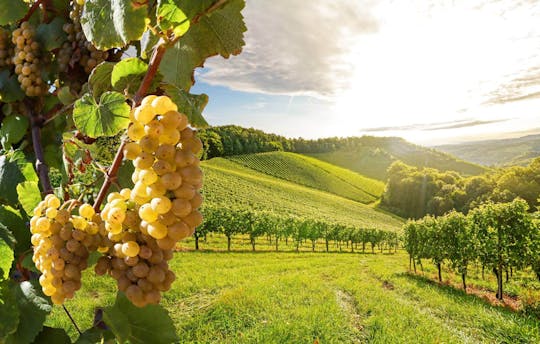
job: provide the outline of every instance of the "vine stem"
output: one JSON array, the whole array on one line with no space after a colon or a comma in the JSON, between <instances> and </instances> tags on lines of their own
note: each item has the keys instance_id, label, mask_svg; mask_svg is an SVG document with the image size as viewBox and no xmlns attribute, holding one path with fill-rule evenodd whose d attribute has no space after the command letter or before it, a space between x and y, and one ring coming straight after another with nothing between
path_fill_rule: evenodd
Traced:
<instances>
[{"instance_id":1,"label":"vine stem","mask_svg":"<svg viewBox=\"0 0 540 344\"><path fill-rule=\"evenodd\" d=\"M41 121L37 117L33 109L32 104L25 102L26 107L30 118L31 126L31 132L34 154L35 152L35 166L41 185L43 189L44 193L49 194L53 192L53 189L50 181L49 174L49 168L45 162L43 148L41 141Z\"/></svg>"},{"instance_id":2,"label":"vine stem","mask_svg":"<svg viewBox=\"0 0 540 344\"><path fill-rule=\"evenodd\" d=\"M74 319L68 310L65 305L62 305L63 308L65 312L80 335L82 335L82 333L80 329L76 323Z\"/></svg>"},{"instance_id":3,"label":"vine stem","mask_svg":"<svg viewBox=\"0 0 540 344\"><path fill-rule=\"evenodd\" d=\"M36 2L32 4L32 5L25 16L20 20L20 23L24 22L29 20L29 19L33 14L39 7L43 1L44 0L37 0Z\"/></svg>"},{"instance_id":4,"label":"vine stem","mask_svg":"<svg viewBox=\"0 0 540 344\"><path fill-rule=\"evenodd\" d=\"M157 45L152 54L147 72L144 77L142 82L133 99L133 105L134 107L139 105L149 88L157 72L162 59L167 47L164 42ZM117 174L122 162L123 156L123 151L126 144L126 140L122 140L111 166L105 175L105 180L98 194L93 207L96 212L98 212L112 183L116 178Z\"/></svg>"}]
</instances>

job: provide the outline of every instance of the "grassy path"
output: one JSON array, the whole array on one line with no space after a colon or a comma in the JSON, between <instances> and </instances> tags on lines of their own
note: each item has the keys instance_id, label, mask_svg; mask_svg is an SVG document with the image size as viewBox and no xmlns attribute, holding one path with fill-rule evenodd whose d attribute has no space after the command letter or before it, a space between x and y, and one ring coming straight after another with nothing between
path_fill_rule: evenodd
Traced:
<instances>
[{"instance_id":1,"label":"grassy path","mask_svg":"<svg viewBox=\"0 0 540 344\"><path fill-rule=\"evenodd\" d=\"M477 298L448 287L436 285L406 273L407 258L402 254L395 255L338 253L242 252L183 252L178 254L173 263L177 278L171 291L166 294L163 303L172 315L182 343L315 343L373 343L540 343L540 322L488 304ZM95 278L87 272L83 289L76 298L66 304L83 328L91 326L93 307L112 302L115 288L111 278ZM55 315L49 324L71 328L64 313L59 309L54 309Z\"/></svg>"}]
</instances>

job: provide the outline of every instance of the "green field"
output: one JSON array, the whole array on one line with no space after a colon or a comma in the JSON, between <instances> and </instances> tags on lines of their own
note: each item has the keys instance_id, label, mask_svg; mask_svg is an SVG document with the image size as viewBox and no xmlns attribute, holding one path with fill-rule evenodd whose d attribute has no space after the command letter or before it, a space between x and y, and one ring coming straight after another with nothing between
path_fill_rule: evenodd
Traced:
<instances>
[{"instance_id":1,"label":"green field","mask_svg":"<svg viewBox=\"0 0 540 344\"><path fill-rule=\"evenodd\" d=\"M317 159L295 153L281 152L270 152L268 153L250 154L231 157L228 159L247 167L272 176L293 182L302 185L325 191L356 201L364 203L370 203L375 201L380 198L384 190L384 184L377 180L368 178L344 168L339 167Z\"/></svg>"},{"instance_id":2,"label":"green field","mask_svg":"<svg viewBox=\"0 0 540 344\"><path fill-rule=\"evenodd\" d=\"M256 210L272 210L280 214L288 214L350 225L375 228L394 231L399 231L403 222L397 217L378 210L372 206L365 205L330 193L310 188L267 175L245 167L232 161L221 158L215 158L201 163L205 176L205 184L203 190L206 204L227 207L236 206Z\"/></svg>"},{"instance_id":3,"label":"green field","mask_svg":"<svg viewBox=\"0 0 540 344\"><path fill-rule=\"evenodd\" d=\"M540 339L540 322L500 307L492 306L479 298L450 287L437 285L424 277L407 274L408 259L404 253L393 255L384 254L284 252L247 252L248 247L237 238L234 245L244 250L230 253L218 251L192 252L178 252L171 264L178 277L171 291L165 294L162 303L172 316L181 343L314 343L316 339L320 343L538 343ZM66 305L81 328L91 327L94 307L112 304L115 294L115 282L109 277L96 277L93 273L85 272L83 289ZM61 307L55 307L49 325L66 328L72 337L76 338L76 332ZM425 276L434 278L434 270L430 269ZM215 237L210 240L221 242L223 238ZM184 247L192 245L183 242ZM282 248L293 250L292 246Z\"/></svg>"}]
</instances>

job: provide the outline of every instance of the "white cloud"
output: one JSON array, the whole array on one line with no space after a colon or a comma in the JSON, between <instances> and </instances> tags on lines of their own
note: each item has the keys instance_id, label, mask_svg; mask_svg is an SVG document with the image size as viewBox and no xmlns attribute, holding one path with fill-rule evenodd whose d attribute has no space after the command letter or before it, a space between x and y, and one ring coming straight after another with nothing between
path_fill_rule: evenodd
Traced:
<instances>
[{"instance_id":1,"label":"white cloud","mask_svg":"<svg viewBox=\"0 0 540 344\"><path fill-rule=\"evenodd\" d=\"M332 96L340 90L348 87L350 80L346 77L354 66L346 58L350 51L351 43L360 35L376 30L376 23L368 11L372 6L370 1L344 0L331 1L323 0L297 1L279 0L248 0L243 13L247 24L246 45L241 55L227 60L218 58L209 60L206 64L206 70L199 74L199 80L212 84L225 85L236 90L274 94L301 95L310 95L320 97Z\"/></svg>"},{"instance_id":2,"label":"white cloud","mask_svg":"<svg viewBox=\"0 0 540 344\"><path fill-rule=\"evenodd\" d=\"M244 53L227 61L220 58L210 59L197 78L211 84L222 85L241 91L288 95L308 95L328 100L332 105L320 110L329 115L325 124L323 116L313 123L335 130L331 135L359 135L364 128L464 120L493 121L512 118L508 121L433 134L428 140L464 134L471 135L482 130L524 130L526 126L540 127L539 105L540 97L540 2L531 0L427 0L423 1L385 0L378 1L334 0L289 1L285 0L248 0L244 12L248 29ZM302 129L310 136L319 130L307 124L296 129L295 133Z\"/></svg>"}]
</instances>

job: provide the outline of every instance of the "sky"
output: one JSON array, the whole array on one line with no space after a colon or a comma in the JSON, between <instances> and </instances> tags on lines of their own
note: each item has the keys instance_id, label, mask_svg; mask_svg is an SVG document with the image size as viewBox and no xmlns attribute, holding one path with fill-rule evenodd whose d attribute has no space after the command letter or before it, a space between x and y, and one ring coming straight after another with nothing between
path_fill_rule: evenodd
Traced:
<instances>
[{"instance_id":1,"label":"sky","mask_svg":"<svg viewBox=\"0 0 540 344\"><path fill-rule=\"evenodd\" d=\"M204 67L196 70L196 83L191 93L207 93L211 99L203 114L211 125L237 124L291 137L316 138L334 136L400 136L415 143L431 145L486 139L521 136L540 132L540 1L511 0L413 1L327 0L294 1L286 0L248 0L243 12L248 30L245 36L246 45L242 54L226 59L215 57L208 59Z\"/></svg>"}]
</instances>

